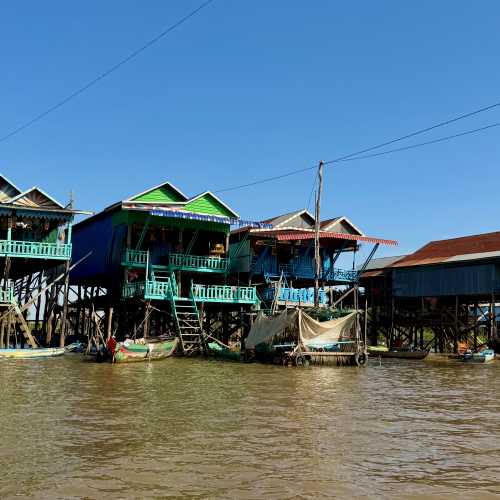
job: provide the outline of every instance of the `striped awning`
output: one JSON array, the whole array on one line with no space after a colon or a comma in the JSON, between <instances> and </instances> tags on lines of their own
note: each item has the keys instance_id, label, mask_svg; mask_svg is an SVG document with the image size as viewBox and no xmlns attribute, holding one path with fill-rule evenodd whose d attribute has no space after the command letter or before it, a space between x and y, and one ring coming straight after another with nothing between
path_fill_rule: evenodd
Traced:
<instances>
[{"instance_id":1,"label":"striped awning","mask_svg":"<svg viewBox=\"0 0 500 500\"><path fill-rule=\"evenodd\" d=\"M344 233L320 231L320 239L336 239L357 241L361 241L370 243L396 246L398 242L394 240L390 240L366 236ZM314 231L303 232L299 231L269 232L264 232L255 233L261 236L275 238L279 241L310 240L315 238L315 234Z\"/></svg>"},{"instance_id":2,"label":"striped awning","mask_svg":"<svg viewBox=\"0 0 500 500\"><path fill-rule=\"evenodd\" d=\"M236 226L244 226L252 228L270 229L274 226L270 224L245 220L237 218L218 216L189 212L182 210L152 210L148 212L153 216L171 217L172 218L192 220L202 221L225 224Z\"/></svg>"}]
</instances>

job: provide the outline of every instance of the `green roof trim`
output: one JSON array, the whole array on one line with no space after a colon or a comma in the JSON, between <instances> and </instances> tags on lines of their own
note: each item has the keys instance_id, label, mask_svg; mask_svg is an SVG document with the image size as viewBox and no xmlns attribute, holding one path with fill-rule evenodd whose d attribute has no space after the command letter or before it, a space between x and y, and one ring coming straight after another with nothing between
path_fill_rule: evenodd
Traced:
<instances>
[{"instance_id":1,"label":"green roof trim","mask_svg":"<svg viewBox=\"0 0 500 500\"><path fill-rule=\"evenodd\" d=\"M231 209L220 200L213 194L209 192L205 192L191 199L183 206L183 210L190 212L204 214L227 217L238 217L238 214Z\"/></svg>"},{"instance_id":2,"label":"green roof trim","mask_svg":"<svg viewBox=\"0 0 500 500\"><path fill-rule=\"evenodd\" d=\"M168 182L150 189L149 189L130 198L125 201L132 201L144 203L156 203L160 204L181 203L186 201L187 197L179 190L174 186Z\"/></svg>"}]
</instances>

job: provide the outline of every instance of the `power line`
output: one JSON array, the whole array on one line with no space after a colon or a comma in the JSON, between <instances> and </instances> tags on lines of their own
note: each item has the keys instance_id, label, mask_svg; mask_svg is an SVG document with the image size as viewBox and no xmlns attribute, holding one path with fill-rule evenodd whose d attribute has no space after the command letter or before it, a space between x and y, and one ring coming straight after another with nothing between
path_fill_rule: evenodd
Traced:
<instances>
[{"instance_id":1,"label":"power line","mask_svg":"<svg viewBox=\"0 0 500 500\"><path fill-rule=\"evenodd\" d=\"M0 137L0 143L19 133L58 109L93 86L97 83L111 74L159 41L171 32L194 16L203 9L215 0L207 0L180 19L143 45L132 52L128 56L121 60L93 79L63 99L5 135Z\"/></svg>"},{"instance_id":2,"label":"power line","mask_svg":"<svg viewBox=\"0 0 500 500\"><path fill-rule=\"evenodd\" d=\"M500 106L500 102L473 111L416 131L397 138L333 159L323 162L328 165L345 161L372 157L371 155L357 156L368 152L415 136L478 114L495 108ZM247 183L226 188L214 191L220 193L245 188L264 183L270 182L298 174L304 172L316 169L317 165L291 171L283 174L261 179ZM457 134L422 143L417 144L407 147L390 150L372 155L378 156L408 149L410 149L448 140L466 135L475 133L498 126L498 124L493 124L487 126Z\"/></svg>"},{"instance_id":3,"label":"power line","mask_svg":"<svg viewBox=\"0 0 500 500\"><path fill-rule=\"evenodd\" d=\"M493 104L453 118L419 130L392 140L387 141L371 147L350 154L336 159L324 162L326 164L334 163L335 162L346 159L395 143L430 131L440 127L445 126L463 119L465 119L500 106L500 102L498 102Z\"/></svg>"},{"instance_id":4,"label":"power line","mask_svg":"<svg viewBox=\"0 0 500 500\"><path fill-rule=\"evenodd\" d=\"M391 153L403 151L412 149L445 141L471 134L477 133L482 131L500 126L500 121L483 127L444 137L416 144L394 149L383 151L379 153L375 153L367 155L359 156L352 158L346 158L342 160L337 160L337 162L353 161L363 159L371 158L389 154Z\"/></svg>"}]
</instances>

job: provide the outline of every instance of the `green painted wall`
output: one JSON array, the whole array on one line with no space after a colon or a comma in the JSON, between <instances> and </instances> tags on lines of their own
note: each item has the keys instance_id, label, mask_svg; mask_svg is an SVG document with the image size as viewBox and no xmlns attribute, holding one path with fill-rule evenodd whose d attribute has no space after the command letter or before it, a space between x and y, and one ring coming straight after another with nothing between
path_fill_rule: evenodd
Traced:
<instances>
[{"instance_id":1,"label":"green painted wall","mask_svg":"<svg viewBox=\"0 0 500 500\"><path fill-rule=\"evenodd\" d=\"M150 191L137 197L133 198L133 201L144 202L171 203L174 202L181 202L185 200L174 190L168 186L163 186L158 188L157 188Z\"/></svg>"},{"instance_id":2,"label":"green painted wall","mask_svg":"<svg viewBox=\"0 0 500 500\"><path fill-rule=\"evenodd\" d=\"M153 216L149 218L149 225L164 226L174 228L200 229L228 234L230 230L229 224L225 224L203 221L156 216ZM149 216L148 212L141 212L130 210L118 210L112 217L113 225L117 226L121 224L133 224L135 223L144 224Z\"/></svg>"},{"instance_id":3,"label":"green painted wall","mask_svg":"<svg viewBox=\"0 0 500 500\"><path fill-rule=\"evenodd\" d=\"M196 213L207 214L218 216L234 217L234 214L225 207L219 201L209 194L208 193L203 196L187 203L184 208L185 210Z\"/></svg>"}]
</instances>

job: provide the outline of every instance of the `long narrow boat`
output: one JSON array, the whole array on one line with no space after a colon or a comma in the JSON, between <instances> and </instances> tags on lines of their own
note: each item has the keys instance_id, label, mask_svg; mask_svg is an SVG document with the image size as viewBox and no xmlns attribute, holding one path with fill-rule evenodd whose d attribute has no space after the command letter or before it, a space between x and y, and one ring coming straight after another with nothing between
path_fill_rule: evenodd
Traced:
<instances>
[{"instance_id":1,"label":"long narrow boat","mask_svg":"<svg viewBox=\"0 0 500 500\"><path fill-rule=\"evenodd\" d=\"M116 342L112 337L108 343L107 347L112 357L111 359L113 363L141 362L164 359L173 355L177 347L178 339L174 338L156 342L145 342L143 338L133 342Z\"/></svg>"},{"instance_id":2,"label":"long narrow boat","mask_svg":"<svg viewBox=\"0 0 500 500\"><path fill-rule=\"evenodd\" d=\"M33 348L19 349L13 348L11 349L0 349L0 358L15 358L20 359L43 358L59 356L65 354L65 348Z\"/></svg>"},{"instance_id":3,"label":"long narrow boat","mask_svg":"<svg viewBox=\"0 0 500 500\"><path fill-rule=\"evenodd\" d=\"M372 346L368 348L368 353L372 356L378 356L386 358L408 359L415 360L422 360L429 354L429 350L419 351L393 350L389 350L386 348L382 348L379 346Z\"/></svg>"}]
</instances>

